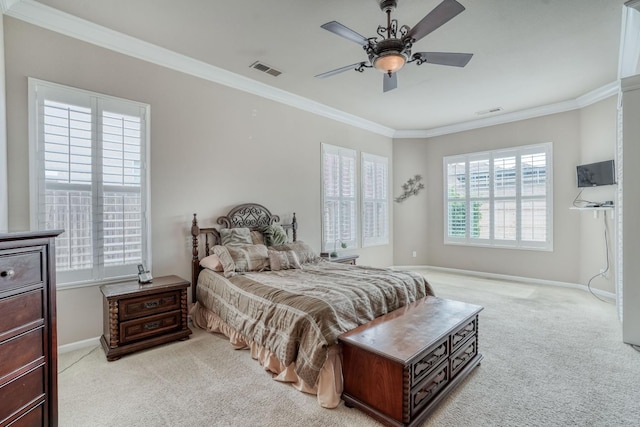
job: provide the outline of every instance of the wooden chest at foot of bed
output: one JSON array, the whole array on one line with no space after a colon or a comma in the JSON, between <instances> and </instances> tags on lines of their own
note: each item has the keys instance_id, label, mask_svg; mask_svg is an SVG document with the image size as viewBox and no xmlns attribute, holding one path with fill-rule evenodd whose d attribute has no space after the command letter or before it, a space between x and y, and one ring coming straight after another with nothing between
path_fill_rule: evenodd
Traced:
<instances>
[{"instance_id":1,"label":"wooden chest at foot of bed","mask_svg":"<svg viewBox=\"0 0 640 427\"><path fill-rule=\"evenodd\" d=\"M475 305L428 296L341 335L339 339L342 346L344 386L343 397L346 405L357 407L384 424L394 426L414 426L424 421L440 401L481 362L482 356L478 351L478 313L484 308Z\"/></svg>"}]
</instances>

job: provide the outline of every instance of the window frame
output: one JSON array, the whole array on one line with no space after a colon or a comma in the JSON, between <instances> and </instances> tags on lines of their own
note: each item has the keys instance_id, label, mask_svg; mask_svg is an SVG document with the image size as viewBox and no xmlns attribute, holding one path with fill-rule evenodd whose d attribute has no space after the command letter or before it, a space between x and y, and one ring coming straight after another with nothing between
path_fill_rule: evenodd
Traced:
<instances>
[{"instance_id":1,"label":"window frame","mask_svg":"<svg viewBox=\"0 0 640 427\"><path fill-rule=\"evenodd\" d=\"M117 187L122 192L126 192L126 186L114 186L102 182L103 169L95 167L98 163L102 164L102 154L97 157L95 153L103 149L102 141L98 142L98 136L103 133L102 112L117 112L117 114L139 117L141 121L140 134L140 190L133 191L140 194L141 211L140 216L142 237L141 242L141 262L151 271L151 257L150 170L148 162L150 155L150 105L28 77L28 95L29 147L30 224L32 229L42 229L40 208L44 203L42 199L46 190L44 186L44 157L39 153L45 142L41 141L41 117L39 109L46 99L76 105L83 105L91 108L91 153L92 175L90 186L92 201L91 205L93 262L91 267L74 271L57 271L57 285L58 289L87 286L133 279L137 277L136 264L118 264L111 266L104 262L104 250L95 241L103 238L102 228L98 228L94 219L103 210L96 210L99 195L110 191Z\"/></svg>"},{"instance_id":2,"label":"window frame","mask_svg":"<svg viewBox=\"0 0 640 427\"><path fill-rule=\"evenodd\" d=\"M389 244L390 205L389 164L389 159L383 156L361 152L361 199L360 203L361 215L361 234L362 248ZM371 163L375 166L381 164L384 168L384 196L368 198L366 188L368 181L366 174L366 163ZM380 205L384 206L384 224L380 228L378 213L377 209L374 209L374 229L382 230L382 234L378 233L371 237L367 237L365 231L369 225L366 216L366 203L374 203L374 205ZM376 185L376 176L374 172L373 180L374 192Z\"/></svg>"},{"instance_id":3,"label":"window frame","mask_svg":"<svg viewBox=\"0 0 640 427\"><path fill-rule=\"evenodd\" d=\"M553 147L551 142L472 153L468 153L443 157L443 236L445 245L461 245L530 250L553 251ZM523 173L521 162L522 156L544 153L546 157L545 172L545 191L544 198L546 205L545 213L546 235L545 241L527 240L523 237L522 201L542 200L541 195L522 195L522 181ZM494 165L495 159L509 156L515 156L515 196L502 196L494 194L496 189ZM495 225L494 216L496 211L495 206L496 201L514 201L516 210L515 217L515 239L500 239L495 237ZM474 196L470 194L470 164L477 161L487 161L489 166L488 177L488 196ZM488 238L472 237L471 207L474 202L488 202L490 218L489 223L489 234ZM449 197L448 165L456 163L465 165L464 197ZM459 201L465 203L465 230L464 237L455 237L450 235L450 207L449 203Z\"/></svg>"},{"instance_id":4,"label":"window frame","mask_svg":"<svg viewBox=\"0 0 640 427\"><path fill-rule=\"evenodd\" d=\"M357 183L358 175L358 171L357 150L323 143L321 145L321 204L322 208L321 223L322 228L321 243L323 252L338 252L345 249L353 249L358 247L359 225L359 210L358 187ZM327 196L326 187L325 164L325 153L327 153L340 156L340 162L344 158L353 160L353 174L352 178L354 187L353 189L354 193L353 197L346 197L341 195L337 197ZM348 240L344 240L340 239L339 242L343 242L347 244L347 248L342 248L336 239L329 239L327 235L327 229L325 217L326 214L325 205L328 199L333 199L340 203L346 201L354 204L353 221L353 229L348 231L353 237Z\"/></svg>"}]
</instances>

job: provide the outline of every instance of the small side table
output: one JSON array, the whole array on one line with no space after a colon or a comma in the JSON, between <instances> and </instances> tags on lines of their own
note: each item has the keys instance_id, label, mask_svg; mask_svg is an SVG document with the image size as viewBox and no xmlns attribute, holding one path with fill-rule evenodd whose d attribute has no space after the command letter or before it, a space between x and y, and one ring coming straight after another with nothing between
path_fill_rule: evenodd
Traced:
<instances>
[{"instance_id":1,"label":"small side table","mask_svg":"<svg viewBox=\"0 0 640 427\"><path fill-rule=\"evenodd\" d=\"M356 259L360 256L356 254L348 254L346 255L339 255L336 257L331 257L327 258L329 261L334 262L346 264L356 265Z\"/></svg>"},{"instance_id":2,"label":"small side table","mask_svg":"<svg viewBox=\"0 0 640 427\"><path fill-rule=\"evenodd\" d=\"M187 288L191 283L177 276L156 277L151 284L140 284L136 281L100 286L103 297L104 315L103 332L101 343L109 362L119 359L122 355L176 340L186 340L192 332L188 327L187 318L188 314L187 297Z\"/></svg>"}]
</instances>

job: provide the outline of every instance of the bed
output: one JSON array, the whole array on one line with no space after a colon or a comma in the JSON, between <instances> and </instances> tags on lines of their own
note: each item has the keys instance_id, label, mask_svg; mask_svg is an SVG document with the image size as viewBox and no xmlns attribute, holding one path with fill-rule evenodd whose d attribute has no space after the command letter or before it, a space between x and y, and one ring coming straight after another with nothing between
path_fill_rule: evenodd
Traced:
<instances>
[{"instance_id":1,"label":"bed","mask_svg":"<svg viewBox=\"0 0 640 427\"><path fill-rule=\"evenodd\" d=\"M236 349L247 349L276 380L289 383L298 390L316 395L320 406L332 408L339 404L342 391L342 378L340 352L337 336L377 317L434 293L424 277L416 273L330 262L297 238L297 220L294 212L290 223L280 225L280 218L261 205L250 203L234 207L228 214L217 219L218 227L200 228L195 213L192 221L191 232L193 243L192 274L192 297L195 303L190 313L194 325L211 332L224 334Z\"/></svg>"}]
</instances>

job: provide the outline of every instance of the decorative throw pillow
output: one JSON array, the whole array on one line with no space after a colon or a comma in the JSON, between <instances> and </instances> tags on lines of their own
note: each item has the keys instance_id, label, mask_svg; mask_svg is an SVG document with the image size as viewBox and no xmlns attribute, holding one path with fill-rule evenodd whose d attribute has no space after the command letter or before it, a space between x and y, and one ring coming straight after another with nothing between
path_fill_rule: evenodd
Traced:
<instances>
[{"instance_id":1,"label":"decorative throw pillow","mask_svg":"<svg viewBox=\"0 0 640 427\"><path fill-rule=\"evenodd\" d=\"M221 244L225 246L232 246L251 245L253 244L249 228L224 228L220 230Z\"/></svg>"},{"instance_id":2,"label":"decorative throw pillow","mask_svg":"<svg viewBox=\"0 0 640 427\"><path fill-rule=\"evenodd\" d=\"M268 253L271 271L274 271L290 269L302 269L298 257L294 251L283 251L269 250Z\"/></svg>"},{"instance_id":3,"label":"decorative throw pillow","mask_svg":"<svg viewBox=\"0 0 640 427\"><path fill-rule=\"evenodd\" d=\"M226 247L235 265L235 272L262 271L269 267L269 261L267 249L266 245L247 245L243 246L228 246Z\"/></svg>"},{"instance_id":4,"label":"decorative throw pillow","mask_svg":"<svg viewBox=\"0 0 640 427\"><path fill-rule=\"evenodd\" d=\"M261 231L255 230L251 230L250 233L252 244L256 245L259 244L266 245L264 236Z\"/></svg>"},{"instance_id":5,"label":"decorative throw pillow","mask_svg":"<svg viewBox=\"0 0 640 427\"><path fill-rule=\"evenodd\" d=\"M219 245L214 245L213 250L214 254L218 256L223 268L224 276L228 278L235 275L235 264L229 252L227 247Z\"/></svg>"},{"instance_id":6,"label":"decorative throw pillow","mask_svg":"<svg viewBox=\"0 0 640 427\"><path fill-rule=\"evenodd\" d=\"M223 266L218 255L212 254L200 260L200 266L218 272L223 272L224 270Z\"/></svg>"},{"instance_id":7,"label":"decorative throw pillow","mask_svg":"<svg viewBox=\"0 0 640 427\"><path fill-rule=\"evenodd\" d=\"M272 247L272 249L279 251L288 251L290 250L296 253L300 263L303 264L317 261L320 258L314 250L310 246L305 243L301 241L296 241L285 244Z\"/></svg>"},{"instance_id":8,"label":"decorative throw pillow","mask_svg":"<svg viewBox=\"0 0 640 427\"><path fill-rule=\"evenodd\" d=\"M287 241L287 235L285 231L281 225L277 224L274 224L261 228L261 231L264 236L266 245L271 246L284 245Z\"/></svg>"}]
</instances>

